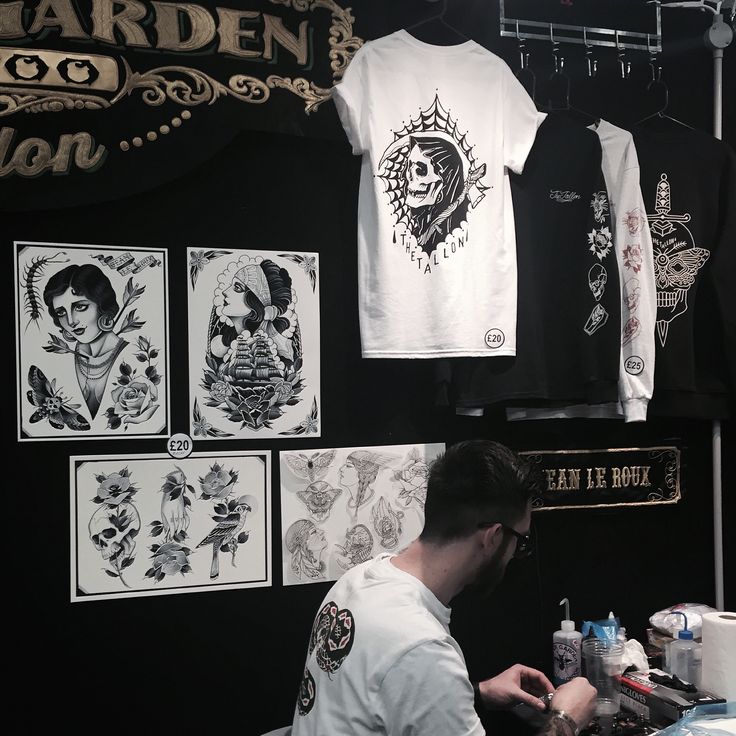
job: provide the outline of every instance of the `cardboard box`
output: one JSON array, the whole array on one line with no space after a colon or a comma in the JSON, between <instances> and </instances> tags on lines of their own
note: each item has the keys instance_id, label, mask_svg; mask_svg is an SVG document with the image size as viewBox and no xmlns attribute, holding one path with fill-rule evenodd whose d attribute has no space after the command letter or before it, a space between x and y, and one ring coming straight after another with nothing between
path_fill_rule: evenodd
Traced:
<instances>
[{"instance_id":1,"label":"cardboard box","mask_svg":"<svg viewBox=\"0 0 736 736\"><path fill-rule=\"evenodd\" d=\"M654 683L649 678L649 673L637 672L626 673L621 678L621 708L641 714L649 720L654 726L663 727L669 725L679 719L685 711L697 705L725 703L724 699L710 693L702 691L687 693ZM662 670L650 670L658 675L667 675Z\"/></svg>"}]
</instances>

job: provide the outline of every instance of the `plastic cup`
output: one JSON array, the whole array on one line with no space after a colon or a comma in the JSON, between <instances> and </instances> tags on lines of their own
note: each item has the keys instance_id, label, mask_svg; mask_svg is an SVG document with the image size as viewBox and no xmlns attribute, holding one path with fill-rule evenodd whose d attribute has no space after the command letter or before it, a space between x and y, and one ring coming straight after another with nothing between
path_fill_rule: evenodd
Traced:
<instances>
[{"instance_id":1,"label":"plastic cup","mask_svg":"<svg viewBox=\"0 0 736 736\"><path fill-rule=\"evenodd\" d=\"M624 649L623 644L600 639L589 639L582 642L582 651L586 677L597 690L596 715L615 715L620 710L620 680L622 672L622 657Z\"/></svg>"}]
</instances>

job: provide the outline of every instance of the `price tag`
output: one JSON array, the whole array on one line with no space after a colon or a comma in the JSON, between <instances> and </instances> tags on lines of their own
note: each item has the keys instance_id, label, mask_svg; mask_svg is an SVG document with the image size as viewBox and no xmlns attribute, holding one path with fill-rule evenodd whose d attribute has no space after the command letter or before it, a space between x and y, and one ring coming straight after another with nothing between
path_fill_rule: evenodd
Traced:
<instances>
[{"instance_id":1,"label":"price tag","mask_svg":"<svg viewBox=\"0 0 736 736\"><path fill-rule=\"evenodd\" d=\"M193 447L193 442L189 435L182 433L176 433L169 438L167 444L167 449L170 456L176 459L182 459L187 457L192 453Z\"/></svg>"}]
</instances>

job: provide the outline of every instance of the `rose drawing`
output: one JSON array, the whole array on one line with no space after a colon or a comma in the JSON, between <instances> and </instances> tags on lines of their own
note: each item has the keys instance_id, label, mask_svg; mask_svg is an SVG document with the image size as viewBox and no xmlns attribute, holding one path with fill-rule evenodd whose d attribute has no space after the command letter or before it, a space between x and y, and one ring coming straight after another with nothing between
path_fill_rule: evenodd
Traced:
<instances>
[{"instance_id":1,"label":"rose drawing","mask_svg":"<svg viewBox=\"0 0 736 736\"><path fill-rule=\"evenodd\" d=\"M213 383L210 388L209 393L211 398L218 403L226 401L233 393L233 389L231 385L225 381L220 380Z\"/></svg>"},{"instance_id":2,"label":"rose drawing","mask_svg":"<svg viewBox=\"0 0 736 736\"><path fill-rule=\"evenodd\" d=\"M208 500L219 499L223 499L229 496L238 480L238 473L233 470L225 470L218 462L211 466L210 470L205 476L198 478L202 494L199 498Z\"/></svg>"},{"instance_id":3,"label":"rose drawing","mask_svg":"<svg viewBox=\"0 0 736 736\"><path fill-rule=\"evenodd\" d=\"M150 578L154 578L156 582L160 582L167 575L172 575L178 573L185 574L191 571L191 566L187 555L191 554L191 550L177 542L168 542L162 545L155 544L150 547L152 560L152 567L148 569L145 575Z\"/></svg>"},{"instance_id":4,"label":"rose drawing","mask_svg":"<svg viewBox=\"0 0 736 736\"><path fill-rule=\"evenodd\" d=\"M145 376L137 376L129 384L119 386L112 391L112 399L114 403L113 412L126 424L138 424L150 419L159 406L156 402L158 398L158 390L155 384Z\"/></svg>"}]
</instances>

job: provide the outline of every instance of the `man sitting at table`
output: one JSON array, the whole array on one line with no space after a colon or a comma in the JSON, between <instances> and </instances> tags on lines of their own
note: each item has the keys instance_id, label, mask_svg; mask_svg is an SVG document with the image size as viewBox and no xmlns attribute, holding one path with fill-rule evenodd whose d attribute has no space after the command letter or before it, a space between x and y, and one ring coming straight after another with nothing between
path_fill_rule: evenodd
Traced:
<instances>
[{"instance_id":1,"label":"man sitting at table","mask_svg":"<svg viewBox=\"0 0 736 736\"><path fill-rule=\"evenodd\" d=\"M451 447L431 465L428 481L424 528L418 539L397 555L383 554L351 569L334 584L321 605L314 622L293 725L293 736L359 736L370 734L438 736L479 736L485 733L474 706L474 697L489 708L511 707L521 702L543 711L541 696L554 692L551 702L552 715L541 734L571 736L591 719L596 692L585 678L577 678L556 690L542 672L517 664L497 676L473 686L469 680L463 654L449 630L451 600L468 586L486 594L500 582L510 560L530 553L531 498L539 482L529 463L495 441L468 441Z\"/></svg>"}]
</instances>

